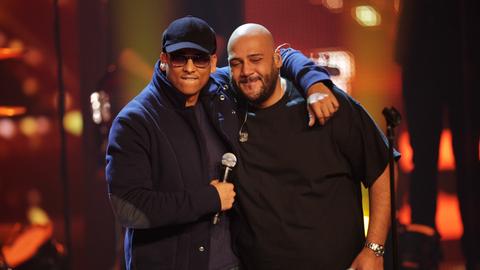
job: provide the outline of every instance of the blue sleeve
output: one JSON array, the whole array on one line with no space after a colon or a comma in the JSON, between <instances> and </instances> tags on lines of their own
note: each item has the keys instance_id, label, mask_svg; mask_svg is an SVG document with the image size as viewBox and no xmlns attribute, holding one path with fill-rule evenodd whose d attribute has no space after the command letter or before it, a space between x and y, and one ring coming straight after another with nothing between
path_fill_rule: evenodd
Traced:
<instances>
[{"instance_id":1,"label":"blue sleeve","mask_svg":"<svg viewBox=\"0 0 480 270\"><path fill-rule=\"evenodd\" d=\"M315 83L319 82L323 82L326 86L331 87L332 83L330 79L330 76L327 70L317 65L299 51L295 50L291 48L281 49L280 52L283 60L283 64L281 70L281 76L291 81L295 84L297 88L302 89L305 94L309 87Z\"/></svg>"},{"instance_id":2,"label":"blue sleeve","mask_svg":"<svg viewBox=\"0 0 480 270\"><path fill-rule=\"evenodd\" d=\"M223 85L225 84L229 84L230 82L230 70L228 66L224 66L226 67L217 67L216 71L213 73L211 73L211 77L218 83Z\"/></svg>"}]
</instances>

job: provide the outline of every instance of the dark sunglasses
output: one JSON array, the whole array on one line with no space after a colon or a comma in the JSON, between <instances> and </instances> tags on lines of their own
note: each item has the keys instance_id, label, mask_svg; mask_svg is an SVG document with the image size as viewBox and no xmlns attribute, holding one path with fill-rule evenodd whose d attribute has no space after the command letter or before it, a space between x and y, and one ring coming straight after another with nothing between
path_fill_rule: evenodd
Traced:
<instances>
[{"instance_id":1,"label":"dark sunglasses","mask_svg":"<svg viewBox=\"0 0 480 270\"><path fill-rule=\"evenodd\" d=\"M173 54L169 54L169 58L171 63L173 67L181 67L185 65L189 59L191 59L194 65L198 68L206 68L210 63L210 55L205 54L197 55L193 55Z\"/></svg>"}]
</instances>

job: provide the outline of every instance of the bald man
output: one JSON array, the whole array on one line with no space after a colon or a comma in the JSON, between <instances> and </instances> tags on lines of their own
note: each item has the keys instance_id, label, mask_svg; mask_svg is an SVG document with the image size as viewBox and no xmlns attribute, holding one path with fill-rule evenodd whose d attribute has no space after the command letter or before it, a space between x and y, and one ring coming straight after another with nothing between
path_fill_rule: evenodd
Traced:
<instances>
[{"instance_id":1,"label":"bald man","mask_svg":"<svg viewBox=\"0 0 480 270\"><path fill-rule=\"evenodd\" d=\"M385 137L362 106L334 85L329 85L340 104L340 108L332 119L322 126L316 125L312 128L307 128L305 100L292 83L279 78L279 70L282 65L281 55L275 49L275 42L270 32L263 26L256 24L244 24L232 33L228 43L228 55L232 84L244 96L243 110L245 114L240 134L245 133L249 136L240 143L237 192L239 219L235 224L237 233L234 238L242 262L246 269L383 269L383 248L389 226L390 203L388 164L388 149ZM367 238L364 233L361 191L361 182L369 188L370 202L370 218ZM317 98L309 98L308 103L315 102Z\"/></svg>"}]
</instances>

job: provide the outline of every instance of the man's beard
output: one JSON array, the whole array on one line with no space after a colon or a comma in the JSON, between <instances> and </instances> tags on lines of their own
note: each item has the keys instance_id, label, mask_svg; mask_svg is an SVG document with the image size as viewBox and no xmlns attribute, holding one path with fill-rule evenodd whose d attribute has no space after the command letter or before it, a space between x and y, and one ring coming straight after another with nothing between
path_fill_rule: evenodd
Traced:
<instances>
[{"instance_id":1,"label":"man's beard","mask_svg":"<svg viewBox=\"0 0 480 270\"><path fill-rule=\"evenodd\" d=\"M238 83L232 79L232 83L235 88L250 102L255 106L259 106L272 96L274 92L277 82L279 78L279 70L272 65L271 73L267 74L263 76L258 75L254 75L247 77L241 77ZM257 80L261 80L262 86L259 91L258 95L253 96L248 96L243 93L240 86L242 83L246 83L250 81L254 81Z\"/></svg>"}]
</instances>

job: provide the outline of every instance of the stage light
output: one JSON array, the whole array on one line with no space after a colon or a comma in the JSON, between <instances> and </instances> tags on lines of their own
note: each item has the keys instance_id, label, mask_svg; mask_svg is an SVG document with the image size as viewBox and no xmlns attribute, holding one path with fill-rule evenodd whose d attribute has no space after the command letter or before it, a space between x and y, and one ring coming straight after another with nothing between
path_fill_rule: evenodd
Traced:
<instances>
[{"instance_id":1,"label":"stage light","mask_svg":"<svg viewBox=\"0 0 480 270\"><path fill-rule=\"evenodd\" d=\"M83 120L82 115L80 111L75 110L66 113L63 120L63 123L66 131L73 135L78 136L82 135L83 129Z\"/></svg>"},{"instance_id":2,"label":"stage light","mask_svg":"<svg viewBox=\"0 0 480 270\"><path fill-rule=\"evenodd\" d=\"M14 122L10 119L0 119L0 137L2 137L6 139L10 139L14 137L16 135L17 131L17 129Z\"/></svg>"},{"instance_id":3,"label":"stage light","mask_svg":"<svg viewBox=\"0 0 480 270\"><path fill-rule=\"evenodd\" d=\"M413 151L410 144L410 141L408 132L401 132L398 138L398 144L399 150L402 155L402 156L399 161L399 164L400 168L403 172L410 173L413 169L414 168L413 161Z\"/></svg>"},{"instance_id":4,"label":"stage light","mask_svg":"<svg viewBox=\"0 0 480 270\"><path fill-rule=\"evenodd\" d=\"M8 47L12 49L21 50L23 51L24 47L24 45L22 41L17 39L14 39L9 42L9 46Z\"/></svg>"},{"instance_id":5,"label":"stage light","mask_svg":"<svg viewBox=\"0 0 480 270\"><path fill-rule=\"evenodd\" d=\"M17 116L25 113L26 112L26 108L21 106L1 106L0 104L0 117L4 116L8 117Z\"/></svg>"},{"instance_id":6,"label":"stage light","mask_svg":"<svg viewBox=\"0 0 480 270\"><path fill-rule=\"evenodd\" d=\"M42 117L38 117L36 121L37 121L37 131L39 135L43 135L47 134L50 130L50 122L48 118L44 116L40 116Z\"/></svg>"},{"instance_id":7,"label":"stage light","mask_svg":"<svg viewBox=\"0 0 480 270\"><path fill-rule=\"evenodd\" d=\"M353 14L352 14L357 22L361 25L367 27L371 27L380 25L381 21L381 17L379 13L371 6L367 5L362 5L364 6L358 6L354 8L354 10Z\"/></svg>"},{"instance_id":8,"label":"stage light","mask_svg":"<svg viewBox=\"0 0 480 270\"><path fill-rule=\"evenodd\" d=\"M33 67L38 67L43 61L43 55L41 51L37 49L28 49L25 54L24 57L24 62Z\"/></svg>"},{"instance_id":9,"label":"stage light","mask_svg":"<svg viewBox=\"0 0 480 270\"><path fill-rule=\"evenodd\" d=\"M452 137L450 129L444 129L441 134L439 146L439 155L438 160L437 167L439 171L448 171L455 170L455 162L452 145ZM402 153L402 157L399 162L401 170L407 173L409 173L413 170L414 166L413 161L413 157L414 153L410 145L410 141L408 132L402 132L399 137L398 143L400 152Z\"/></svg>"},{"instance_id":10,"label":"stage light","mask_svg":"<svg viewBox=\"0 0 480 270\"><path fill-rule=\"evenodd\" d=\"M101 104L99 100L100 99L100 95L99 92L93 92L90 97L92 112L92 118L94 122L94 123L99 124L101 123L101 113L100 108L101 110Z\"/></svg>"},{"instance_id":11,"label":"stage light","mask_svg":"<svg viewBox=\"0 0 480 270\"><path fill-rule=\"evenodd\" d=\"M22 87L23 93L27 96L31 96L35 95L38 91L38 82L36 78L30 77L28 78L26 78L22 83Z\"/></svg>"},{"instance_id":12,"label":"stage light","mask_svg":"<svg viewBox=\"0 0 480 270\"><path fill-rule=\"evenodd\" d=\"M452 135L450 130L448 129L444 129L441 134L440 143L439 148L440 146L440 151L438 161L438 170L442 171L455 170L455 161L453 152L452 141Z\"/></svg>"},{"instance_id":13,"label":"stage light","mask_svg":"<svg viewBox=\"0 0 480 270\"><path fill-rule=\"evenodd\" d=\"M351 94L351 82L353 81L355 74L355 63L353 55L349 52L344 50L336 49L311 49L310 52L310 58L313 62L322 67L326 68L329 72L331 76L333 82L343 90Z\"/></svg>"},{"instance_id":14,"label":"stage light","mask_svg":"<svg viewBox=\"0 0 480 270\"><path fill-rule=\"evenodd\" d=\"M36 119L30 116L26 116L28 117L25 117L20 121L19 126L20 131L26 136L29 137L33 136L36 133L37 129L37 124Z\"/></svg>"},{"instance_id":15,"label":"stage light","mask_svg":"<svg viewBox=\"0 0 480 270\"><path fill-rule=\"evenodd\" d=\"M453 194L450 194L440 191L437 197L437 211L435 220L437 228L443 240L455 240L460 239L463 233L463 227L460 214L459 208L459 204L457 196ZM411 224L411 210L409 205L406 204L400 208L397 215L400 223L405 224Z\"/></svg>"},{"instance_id":16,"label":"stage light","mask_svg":"<svg viewBox=\"0 0 480 270\"><path fill-rule=\"evenodd\" d=\"M49 217L48 216L46 212L41 208L37 206L36 207L32 207L28 210L27 215L27 217L31 224L36 225L44 226L50 223Z\"/></svg>"},{"instance_id":17,"label":"stage light","mask_svg":"<svg viewBox=\"0 0 480 270\"><path fill-rule=\"evenodd\" d=\"M343 0L322 0L322 2L323 6L324 6L331 11L337 13L342 11L343 9Z\"/></svg>"}]
</instances>

